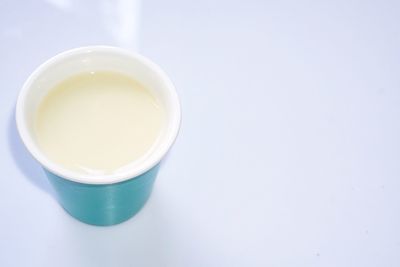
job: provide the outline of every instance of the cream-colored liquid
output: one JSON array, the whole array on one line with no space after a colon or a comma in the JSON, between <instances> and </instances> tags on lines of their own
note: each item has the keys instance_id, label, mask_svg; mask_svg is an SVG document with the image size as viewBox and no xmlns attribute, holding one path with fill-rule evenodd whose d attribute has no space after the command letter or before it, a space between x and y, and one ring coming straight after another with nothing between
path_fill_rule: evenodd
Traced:
<instances>
[{"instance_id":1,"label":"cream-colored liquid","mask_svg":"<svg viewBox=\"0 0 400 267\"><path fill-rule=\"evenodd\" d=\"M111 72L83 73L72 77L60 83L43 99L38 108L35 119L35 128L36 138L39 146L50 159L70 170L93 174L106 174L111 173L128 164L140 158L148 152L155 143L165 125L165 110L149 90L127 76Z\"/></svg>"}]
</instances>

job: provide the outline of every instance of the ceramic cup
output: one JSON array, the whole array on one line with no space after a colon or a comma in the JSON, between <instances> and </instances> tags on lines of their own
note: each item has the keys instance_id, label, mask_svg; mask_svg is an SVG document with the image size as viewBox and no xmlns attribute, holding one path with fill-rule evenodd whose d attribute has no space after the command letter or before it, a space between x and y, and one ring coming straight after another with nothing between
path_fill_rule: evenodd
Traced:
<instances>
[{"instance_id":1,"label":"ceramic cup","mask_svg":"<svg viewBox=\"0 0 400 267\"><path fill-rule=\"evenodd\" d=\"M41 65L32 73L23 86L18 98L16 108L16 119L18 131L23 142L27 149L32 155L43 167L57 195L59 202L66 211L74 217L83 222L95 225L111 225L120 223L130 218L143 207L150 195L161 161L173 144L179 129L181 114L179 101L174 86L164 72L155 64L141 55L135 54L119 48L102 46L93 46L74 49L58 54ZM118 173L106 175L98 175L77 173L62 167L51 160L43 153L36 143L33 131L34 114L41 100L56 84L69 77L80 73L92 71L115 71L130 76L148 88L164 104L167 114L167 125L151 152L139 160L132 162L129 167Z\"/></svg>"}]
</instances>

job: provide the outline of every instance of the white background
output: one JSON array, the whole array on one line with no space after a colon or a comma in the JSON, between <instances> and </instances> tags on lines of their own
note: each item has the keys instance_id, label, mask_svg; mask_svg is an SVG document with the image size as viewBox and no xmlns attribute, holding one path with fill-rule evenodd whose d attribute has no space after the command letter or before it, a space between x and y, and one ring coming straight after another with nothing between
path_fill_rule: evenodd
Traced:
<instances>
[{"instance_id":1,"label":"white background","mask_svg":"<svg viewBox=\"0 0 400 267\"><path fill-rule=\"evenodd\" d=\"M323 1L295 0L273 1L177 1L146 0L142 2L57 0L37 1L0 1L0 183L0 266L264 266L400 266L400 1ZM144 209L131 220L114 227L95 227L83 224L66 214L57 203L40 167L27 153L19 141L14 123L13 111L17 94L27 76L43 61L63 50L89 44L110 44L137 50L161 65L174 82L180 95L183 109L183 122L179 138L160 172L152 196Z\"/></svg>"}]
</instances>

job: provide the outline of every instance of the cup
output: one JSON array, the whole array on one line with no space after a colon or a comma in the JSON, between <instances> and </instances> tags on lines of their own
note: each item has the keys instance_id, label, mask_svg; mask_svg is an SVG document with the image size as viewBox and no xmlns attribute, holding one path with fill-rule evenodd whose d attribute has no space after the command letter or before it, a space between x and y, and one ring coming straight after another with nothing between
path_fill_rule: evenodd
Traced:
<instances>
[{"instance_id":1,"label":"cup","mask_svg":"<svg viewBox=\"0 0 400 267\"><path fill-rule=\"evenodd\" d=\"M51 58L40 66L32 73L24 84L19 94L16 106L16 121L19 134L28 151L42 166L57 195L58 200L63 208L71 215L77 219L88 224L106 226L120 223L130 218L142 208L151 194L153 184L159 169L160 163L173 144L177 136L180 124L181 114L179 100L174 87L167 75L155 64L145 57L116 47L100 46L88 46L66 51ZM56 84L74 75L92 71L112 71L130 76L146 87L164 104L167 115L167 125L156 142L151 151L142 158L131 163L129 167L115 173L98 175L78 173L64 168L47 157L40 148L35 140L33 125L34 116L40 102Z\"/></svg>"}]
</instances>

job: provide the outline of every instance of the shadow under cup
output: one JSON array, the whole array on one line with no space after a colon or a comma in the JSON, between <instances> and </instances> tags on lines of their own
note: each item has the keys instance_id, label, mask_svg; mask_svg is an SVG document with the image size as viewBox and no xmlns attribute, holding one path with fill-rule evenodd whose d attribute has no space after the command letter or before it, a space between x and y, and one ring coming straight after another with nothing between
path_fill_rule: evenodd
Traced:
<instances>
[{"instance_id":1,"label":"shadow under cup","mask_svg":"<svg viewBox=\"0 0 400 267\"><path fill-rule=\"evenodd\" d=\"M31 154L43 167L49 179L57 194L59 202L69 214L83 222L95 225L111 225L120 223L130 218L141 209L149 197L159 168L159 163L171 147L178 133L181 118L179 101L174 86L166 75L158 66L142 56L115 47L94 46L74 49L60 54L50 59L37 68L26 81L17 100L16 111L16 116L18 131L23 142ZM93 71L112 71L130 76L142 84L156 96L163 104L167 114L167 125L149 153L115 173L106 175L98 175L78 173L64 168L47 158L38 146L34 137L33 124L35 113L41 101L55 85L71 76L81 73Z\"/></svg>"}]
</instances>

